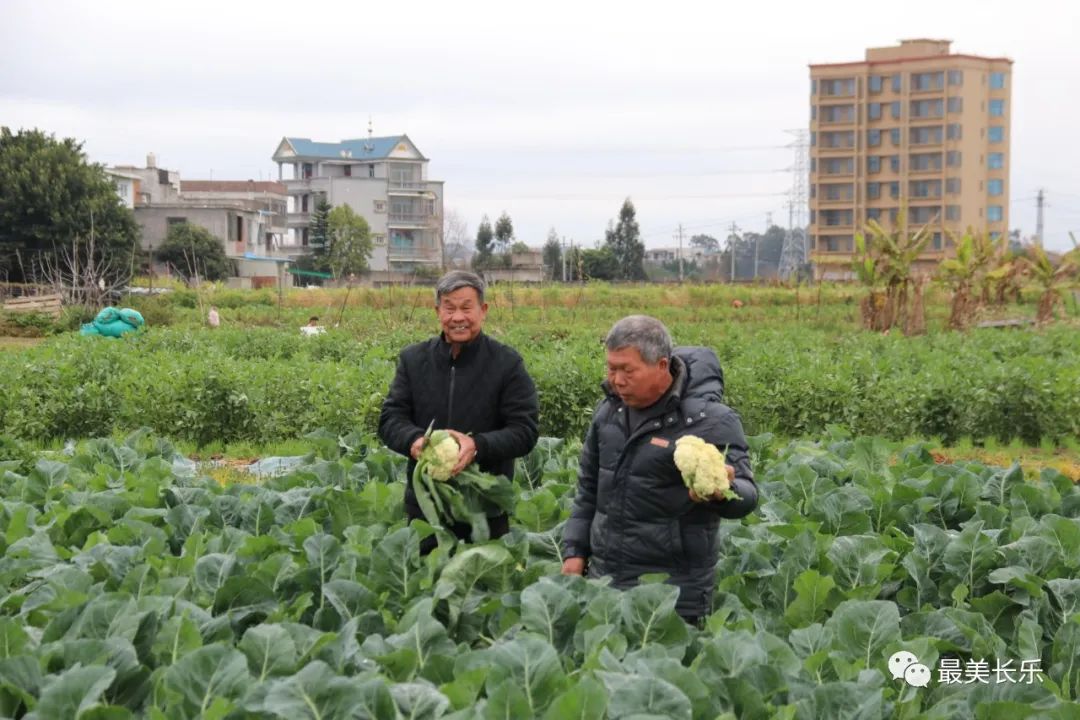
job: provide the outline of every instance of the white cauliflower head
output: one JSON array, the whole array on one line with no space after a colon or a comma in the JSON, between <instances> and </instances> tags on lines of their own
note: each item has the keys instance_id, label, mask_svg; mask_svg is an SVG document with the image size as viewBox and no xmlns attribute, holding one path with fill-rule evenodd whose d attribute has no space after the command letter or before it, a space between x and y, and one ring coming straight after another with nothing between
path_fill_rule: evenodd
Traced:
<instances>
[{"instance_id":1,"label":"white cauliflower head","mask_svg":"<svg viewBox=\"0 0 1080 720\"><path fill-rule=\"evenodd\" d=\"M440 430L433 433L421 453L420 461L425 463L425 468L432 479L439 481L447 481L451 476L451 472L458 461L460 449L458 444L454 437L445 431Z\"/></svg>"},{"instance_id":2,"label":"white cauliflower head","mask_svg":"<svg viewBox=\"0 0 1080 720\"><path fill-rule=\"evenodd\" d=\"M701 498L712 498L719 492L729 491L730 487L725 456L718 448L696 436L688 435L677 439L674 454L674 461L680 472L686 486Z\"/></svg>"}]
</instances>

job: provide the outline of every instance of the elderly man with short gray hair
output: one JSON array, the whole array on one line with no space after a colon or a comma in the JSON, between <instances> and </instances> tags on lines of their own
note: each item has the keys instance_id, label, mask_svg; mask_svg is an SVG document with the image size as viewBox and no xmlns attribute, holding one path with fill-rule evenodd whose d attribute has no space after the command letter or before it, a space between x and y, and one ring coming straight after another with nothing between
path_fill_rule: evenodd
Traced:
<instances>
[{"instance_id":1,"label":"elderly man with short gray hair","mask_svg":"<svg viewBox=\"0 0 1080 720\"><path fill-rule=\"evenodd\" d=\"M721 518L742 518L755 508L758 494L749 462L747 442L737 413L722 403L723 379L718 357L711 349L698 347L674 348L667 328L656 318L636 314L619 320L606 336L607 379L603 384L605 395L596 410L581 453L578 488L571 515L564 529L564 574L586 574L590 577L611 576L614 586L625 589L637 584L642 574L667 573L670 583L681 588L676 610L689 623L697 623L710 613L719 550L717 532ZM695 435L725 451L731 488L739 499L699 497L688 490L674 461L675 441L684 436Z\"/></svg>"},{"instance_id":2,"label":"elderly man with short gray hair","mask_svg":"<svg viewBox=\"0 0 1080 720\"><path fill-rule=\"evenodd\" d=\"M515 458L527 455L537 443L539 406L536 388L518 352L482 333L488 307L484 299L485 285L481 278L468 271L451 271L438 280L435 293L435 310L443 332L431 339L408 346L400 353L397 370L380 413L379 436L390 449L409 457L408 478L426 441L425 428L446 429L459 444L459 459L452 472L455 476L475 460L481 471L513 478ZM407 484L405 502L408 519L423 518L411 482ZM493 539L509 531L508 517L504 514L487 519ZM459 539L469 539L470 526L461 522L450 528ZM433 535L420 544L425 554L437 545Z\"/></svg>"}]
</instances>

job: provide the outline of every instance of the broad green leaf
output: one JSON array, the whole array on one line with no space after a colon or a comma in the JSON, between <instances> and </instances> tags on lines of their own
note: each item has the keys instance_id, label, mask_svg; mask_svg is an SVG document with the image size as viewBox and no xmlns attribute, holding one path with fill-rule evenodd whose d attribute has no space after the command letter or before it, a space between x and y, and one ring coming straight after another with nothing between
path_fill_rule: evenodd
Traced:
<instances>
[{"instance_id":1,"label":"broad green leaf","mask_svg":"<svg viewBox=\"0 0 1080 720\"><path fill-rule=\"evenodd\" d=\"M680 589L671 585L657 583L637 586L623 593L621 605L621 614L625 633L632 644L641 647L654 643L662 644L671 652L681 656L682 650L689 641L689 633L686 623L674 612Z\"/></svg>"},{"instance_id":2,"label":"broad green leaf","mask_svg":"<svg viewBox=\"0 0 1080 720\"><path fill-rule=\"evenodd\" d=\"M554 699L544 716L544 720L591 720L604 717L608 702L608 696L603 685L591 677L583 677L582 679Z\"/></svg>"},{"instance_id":3,"label":"broad green leaf","mask_svg":"<svg viewBox=\"0 0 1080 720\"><path fill-rule=\"evenodd\" d=\"M295 672L297 656L295 643L287 631L279 625L271 624L262 624L250 627L236 647L246 656L249 670L259 683L269 677L287 675Z\"/></svg>"},{"instance_id":4,"label":"broad green leaf","mask_svg":"<svg viewBox=\"0 0 1080 720\"><path fill-rule=\"evenodd\" d=\"M549 578L544 578L521 592L521 619L525 628L546 638L549 644L560 649L565 649L572 639L576 625L580 615L580 606L575 596L568 590Z\"/></svg>"},{"instance_id":5,"label":"broad green leaf","mask_svg":"<svg viewBox=\"0 0 1080 720\"><path fill-rule=\"evenodd\" d=\"M895 603L884 601L857 601L849 600L840 604L824 625L834 633L833 650L836 654L857 662L859 666L868 669L879 666L885 648L900 640L899 613Z\"/></svg>"},{"instance_id":6,"label":"broad green leaf","mask_svg":"<svg viewBox=\"0 0 1080 720\"><path fill-rule=\"evenodd\" d=\"M792 627L804 627L820 620L832 604L829 596L836 584L831 577L821 575L815 570L807 570L798 576L794 584L796 598L789 606L785 614L785 618Z\"/></svg>"},{"instance_id":7,"label":"broad green leaf","mask_svg":"<svg viewBox=\"0 0 1080 720\"><path fill-rule=\"evenodd\" d=\"M62 718L77 718L83 713L97 706L103 694L112 683L117 673L111 668L102 666L71 668L47 682L33 712L27 715L28 720L52 720Z\"/></svg>"},{"instance_id":8,"label":"broad green leaf","mask_svg":"<svg viewBox=\"0 0 1080 720\"><path fill-rule=\"evenodd\" d=\"M373 718L394 718L391 696L382 680L374 679L361 681L336 675L330 667L319 661L313 661L294 675L274 681L257 709L282 720L330 720L336 718L368 717Z\"/></svg>"},{"instance_id":9,"label":"broad green leaf","mask_svg":"<svg viewBox=\"0 0 1080 720\"><path fill-rule=\"evenodd\" d=\"M550 644L535 636L523 635L509 641L498 644L489 651L492 665L487 681L487 687L489 694L504 681L511 680L522 692L532 715L539 715L566 685L566 678L557 653Z\"/></svg>"},{"instance_id":10,"label":"broad green leaf","mask_svg":"<svg viewBox=\"0 0 1080 720\"><path fill-rule=\"evenodd\" d=\"M443 715L449 707L449 701L436 689L427 684L417 683L400 683L390 686L390 692L398 709L403 716L412 720L435 720Z\"/></svg>"},{"instance_id":11,"label":"broad green leaf","mask_svg":"<svg viewBox=\"0 0 1080 720\"><path fill-rule=\"evenodd\" d=\"M246 691L251 680L244 655L236 649L220 644L212 644L195 650L182 658L174 665L168 668L164 675L164 685L171 691L179 695L180 701L174 711L184 720L196 718L207 711L216 698L237 699Z\"/></svg>"},{"instance_id":12,"label":"broad green leaf","mask_svg":"<svg viewBox=\"0 0 1080 720\"><path fill-rule=\"evenodd\" d=\"M613 720L624 718L652 716L672 720L690 720L692 716L691 702L682 691L667 681L651 676L617 673L600 671L596 674L604 684L609 695L608 716Z\"/></svg>"}]
</instances>

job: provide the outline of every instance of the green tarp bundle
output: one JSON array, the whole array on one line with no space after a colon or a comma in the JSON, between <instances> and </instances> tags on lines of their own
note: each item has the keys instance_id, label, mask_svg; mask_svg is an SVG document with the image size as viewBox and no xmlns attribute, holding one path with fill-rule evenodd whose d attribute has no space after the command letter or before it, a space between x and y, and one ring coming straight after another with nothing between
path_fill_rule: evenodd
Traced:
<instances>
[{"instance_id":1,"label":"green tarp bundle","mask_svg":"<svg viewBox=\"0 0 1080 720\"><path fill-rule=\"evenodd\" d=\"M80 335L100 335L110 337L120 337L126 333L133 332L144 324L144 319L138 311L128 308L119 309L112 307L106 307L100 312L91 323L83 325L80 331Z\"/></svg>"}]
</instances>

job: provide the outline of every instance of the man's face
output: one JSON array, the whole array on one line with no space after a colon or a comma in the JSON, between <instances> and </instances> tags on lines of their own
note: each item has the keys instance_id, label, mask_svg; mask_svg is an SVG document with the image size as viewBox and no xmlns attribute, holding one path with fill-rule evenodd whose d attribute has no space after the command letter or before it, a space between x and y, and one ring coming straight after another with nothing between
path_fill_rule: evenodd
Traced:
<instances>
[{"instance_id":1,"label":"man's face","mask_svg":"<svg viewBox=\"0 0 1080 720\"><path fill-rule=\"evenodd\" d=\"M468 343L479 335L482 329L482 325L487 313L488 305L480 302L477 290L471 287L465 287L442 296L436 310L445 338L449 343Z\"/></svg>"},{"instance_id":2,"label":"man's face","mask_svg":"<svg viewBox=\"0 0 1080 720\"><path fill-rule=\"evenodd\" d=\"M610 386L629 407L637 408L649 407L657 401L670 386L671 378L668 358L661 358L655 365L645 362L636 347L628 347L607 351L607 379Z\"/></svg>"}]
</instances>

